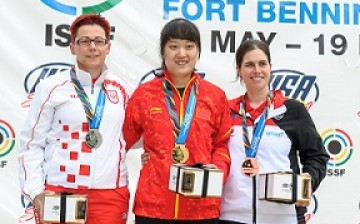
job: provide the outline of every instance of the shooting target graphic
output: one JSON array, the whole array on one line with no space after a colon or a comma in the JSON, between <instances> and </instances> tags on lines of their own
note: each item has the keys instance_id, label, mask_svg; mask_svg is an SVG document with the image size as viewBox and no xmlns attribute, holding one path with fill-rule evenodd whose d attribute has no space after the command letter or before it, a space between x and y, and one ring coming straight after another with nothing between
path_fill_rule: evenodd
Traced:
<instances>
[{"instance_id":1,"label":"shooting target graphic","mask_svg":"<svg viewBox=\"0 0 360 224\"><path fill-rule=\"evenodd\" d=\"M15 142L15 133L13 129L6 121L2 120L0 120L0 157L4 157L5 156L14 148Z\"/></svg>"},{"instance_id":2,"label":"shooting target graphic","mask_svg":"<svg viewBox=\"0 0 360 224\"><path fill-rule=\"evenodd\" d=\"M348 134L344 131L340 129L335 128L333 129L328 129L321 133L321 139L322 137L324 147L325 147L330 155L330 159L328 163L329 166L333 167L337 167L342 165L346 163L350 158L353 153L353 144L351 139Z\"/></svg>"}]
</instances>

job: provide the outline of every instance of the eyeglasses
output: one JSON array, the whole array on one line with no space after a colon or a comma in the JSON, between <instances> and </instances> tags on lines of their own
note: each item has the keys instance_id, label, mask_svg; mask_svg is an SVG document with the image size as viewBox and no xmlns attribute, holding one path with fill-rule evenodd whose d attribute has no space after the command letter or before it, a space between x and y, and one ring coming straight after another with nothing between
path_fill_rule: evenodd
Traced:
<instances>
[{"instance_id":1,"label":"eyeglasses","mask_svg":"<svg viewBox=\"0 0 360 224\"><path fill-rule=\"evenodd\" d=\"M80 46L87 46L91 45L91 44L93 41L96 46L106 46L104 45L108 44L108 40L103 38L97 38L93 39L87 38L82 38L77 40L76 39L75 44L76 44Z\"/></svg>"}]
</instances>

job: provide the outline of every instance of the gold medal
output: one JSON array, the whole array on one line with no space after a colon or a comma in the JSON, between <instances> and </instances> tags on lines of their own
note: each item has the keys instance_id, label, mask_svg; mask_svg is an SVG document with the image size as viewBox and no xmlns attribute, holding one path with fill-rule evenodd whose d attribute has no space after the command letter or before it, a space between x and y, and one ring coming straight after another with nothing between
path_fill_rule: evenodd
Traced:
<instances>
[{"instance_id":1,"label":"gold medal","mask_svg":"<svg viewBox=\"0 0 360 224\"><path fill-rule=\"evenodd\" d=\"M254 176L258 173L259 169L259 165L256 159L254 158L246 158L242 165L242 172L246 175L250 176Z\"/></svg>"},{"instance_id":2,"label":"gold medal","mask_svg":"<svg viewBox=\"0 0 360 224\"><path fill-rule=\"evenodd\" d=\"M86 134L85 141L87 145L91 148L97 149L101 144L102 142L102 136L98 129L90 129L90 131Z\"/></svg>"},{"instance_id":3,"label":"gold medal","mask_svg":"<svg viewBox=\"0 0 360 224\"><path fill-rule=\"evenodd\" d=\"M186 148L184 144L176 144L172 151L172 158L175 164L176 163L184 163L188 160L189 156L189 152L187 148Z\"/></svg>"}]
</instances>

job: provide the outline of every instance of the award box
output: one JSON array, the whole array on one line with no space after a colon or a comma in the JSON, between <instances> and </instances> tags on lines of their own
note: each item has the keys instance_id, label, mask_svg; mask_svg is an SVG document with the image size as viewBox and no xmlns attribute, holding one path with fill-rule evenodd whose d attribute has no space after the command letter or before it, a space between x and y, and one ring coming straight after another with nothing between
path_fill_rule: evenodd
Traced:
<instances>
[{"instance_id":1,"label":"award box","mask_svg":"<svg viewBox=\"0 0 360 224\"><path fill-rule=\"evenodd\" d=\"M86 219L87 207L87 195L63 194L56 194L54 195L45 195L44 208L43 218L44 222L59 223L85 223Z\"/></svg>"},{"instance_id":2,"label":"award box","mask_svg":"<svg viewBox=\"0 0 360 224\"><path fill-rule=\"evenodd\" d=\"M310 199L308 192L309 186L311 182L311 177L306 174L295 174L287 172L281 172L277 173L268 173L259 175L259 199L284 203L294 203L298 201L309 201Z\"/></svg>"},{"instance_id":3,"label":"award box","mask_svg":"<svg viewBox=\"0 0 360 224\"><path fill-rule=\"evenodd\" d=\"M170 171L169 186L170 190L185 196L194 197L222 197L223 179L223 173L220 169L194 167L181 164L173 164Z\"/></svg>"}]
</instances>

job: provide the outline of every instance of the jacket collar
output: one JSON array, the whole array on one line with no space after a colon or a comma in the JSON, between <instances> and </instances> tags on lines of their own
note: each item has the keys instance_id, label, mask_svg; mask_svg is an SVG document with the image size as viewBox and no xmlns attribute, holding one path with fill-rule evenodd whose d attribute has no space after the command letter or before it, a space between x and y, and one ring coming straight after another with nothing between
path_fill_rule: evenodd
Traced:
<instances>
[{"instance_id":1,"label":"jacket collar","mask_svg":"<svg viewBox=\"0 0 360 224\"><path fill-rule=\"evenodd\" d=\"M75 69L76 75L82 86L88 86L92 85L92 80L91 75L87 72L79 68L77 62L75 65ZM101 74L94 84L95 86L99 85L103 85L102 84L106 77L108 73L108 68L106 64L105 63L102 69Z\"/></svg>"}]
</instances>

